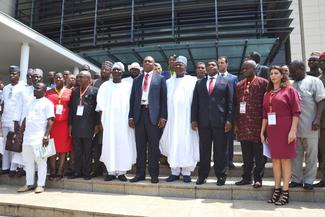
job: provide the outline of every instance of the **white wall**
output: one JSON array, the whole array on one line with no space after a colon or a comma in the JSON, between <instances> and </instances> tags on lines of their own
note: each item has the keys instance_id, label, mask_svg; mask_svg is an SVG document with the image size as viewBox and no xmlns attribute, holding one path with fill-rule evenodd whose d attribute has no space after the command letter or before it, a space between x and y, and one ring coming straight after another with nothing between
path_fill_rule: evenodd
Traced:
<instances>
[{"instance_id":1,"label":"white wall","mask_svg":"<svg viewBox=\"0 0 325 217\"><path fill-rule=\"evenodd\" d=\"M305 39L303 42L301 40L301 35L299 19L299 13L298 0L293 0L291 7L293 10L291 17L294 19L291 26L295 28L294 29L290 36L291 48L291 56L292 60L298 59L301 60L303 59L302 50L302 43L304 43L306 52L305 54L307 60L312 52L317 51L325 51L325 15L324 17L325 9L325 0L302 0L303 16L304 33Z\"/></svg>"},{"instance_id":2,"label":"white wall","mask_svg":"<svg viewBox=\"0 0 325 217\"><path fill-rule=\"evenodd\" d=\"M15 13L15 0L0 0L0 11L2 11L11 16L14 17Z\"/></svg>"}]
</instances>

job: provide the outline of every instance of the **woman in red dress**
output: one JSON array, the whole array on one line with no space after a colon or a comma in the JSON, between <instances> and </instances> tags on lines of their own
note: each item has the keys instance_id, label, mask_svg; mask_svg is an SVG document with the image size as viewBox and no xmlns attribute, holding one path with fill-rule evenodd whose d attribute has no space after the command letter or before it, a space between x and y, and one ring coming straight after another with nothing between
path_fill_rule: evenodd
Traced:
<instances>
[{"instance_id":1,"label":"woman in red dress","mask_svg":"<svg viewBox=\"0 0 325 217\"><path fill-rule=\"evenodd\" d=\"M267 203L273 203L276 205L284 205L289 202L289 184L291 177L291 160L296 157L296 138L297 126L300 113L300 100L297 91L292 87L290 85L287 75L283 73L282 68L278 66L272 66L270 69L270 75L268 87L267 86L268 91L265 93L263 103L263 118L261 132L261 142L265 144L265 130L267 130L268 142L272 161L274 180L275 178L275 187L271 198ZM283 177L283 189L281 189L281 177Z\"/></svg>"},{"instance_id":2,"label":"woman in red dress","mask_svg":"<svg viewBox=\"0 0 325 217\"><path fill-rule=\"evenodd\" d=\"M51 131L50 137L54 139L55 147L56 147L56 151L59 157L59 165L56 169L56 156L50 157L50 170L51 168L50 176L50 180L63 178L64 169L64 165L66 157L67 152L70 152L72 149L71 137L70 137L68 128L68 124L69 106L71 94L71 89L64 87L64 80L62 72L57 72L54 77L54 81L57 87L51 89L46 92L46 96L54 105L55 113L55 117L53 127Z\"/></svg>"}]
</instances>

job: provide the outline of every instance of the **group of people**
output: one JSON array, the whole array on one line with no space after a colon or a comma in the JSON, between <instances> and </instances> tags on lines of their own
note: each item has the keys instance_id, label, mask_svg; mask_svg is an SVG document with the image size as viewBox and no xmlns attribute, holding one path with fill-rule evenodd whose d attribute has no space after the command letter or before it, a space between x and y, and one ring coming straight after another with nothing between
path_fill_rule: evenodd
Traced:
<instances>
[{"instance_id":1,"label":"group of people","mask_svg":"<svg viewBox=\"0 0 325 217\"><path fill-rule=\"evenodd\" d=\"M211 156L213 149L213 166L218 186L224 185L227 178L227 170L234 167L232 159L234 137L241 142L243 161L243 177L235 185L244 185L253 184L254 188L261 188L266 158L263 153L267 147L270 151L275 182L275 188L269 203L284 205L289 202L289 187L302 187L307 190L312 190L314 186L325 187L325 172L323 166L323 179L318 184L312 185L316 178L319 135L321 151L325 157L322 133L325 129L323 114L325 100L324 77L320 73L320 79L306 74L306 67L302 61L294 61L287 67L272 66L267 67L260 64L261 56L256 52L251 52L242 65L242 80L228 72L228 57L222 56L204 63L199 61L196 66L197 77L187 74L187 58L183 56L170 55L168 70L164 71L151 55L144 58L142 68L138 62L128 66L129 77L124 78L125 68L123 63L106 61L102 64L100 78L93 80L89 68L85 65L76 76L69 72L48 72L49 84L43 84L43 71L39 69L32 69L27 72L27 84L19 81L20 71L18 66L9 67L10 83L3 88L2 128L5 145L9 131L18 136L23 132L22 153L3 150L2 172L14 176L19 166L26 170L26 185L17 191L22 192L34 189L35 165L37 165L38 179L36 193L43 192L47 173L47 158L37 158L33 150L38 146L46 147L53 141L58 155L49 157L50 173L49 180L57 180L63 178L66 156L69 152L74 172L67 177L71 179L82 177L88 181L92 176L92 161L95 160L95 173L102 174L100 162L104 163L106 172L105 181L117 179L124 182L128 180L125 175L136 163L136 174L129 182L136 182L146 179L146 164L152 183L158 183L160 154L166 156L171 170L170 175L165 181L171 182L181 179L186 183L191 182L191 173L199 163L197 185L204 184L209 175ZM325 52L318 57L320 70L325 73ZM303 159L307 167L303 171Z\"/></svg>"}]
</instances>

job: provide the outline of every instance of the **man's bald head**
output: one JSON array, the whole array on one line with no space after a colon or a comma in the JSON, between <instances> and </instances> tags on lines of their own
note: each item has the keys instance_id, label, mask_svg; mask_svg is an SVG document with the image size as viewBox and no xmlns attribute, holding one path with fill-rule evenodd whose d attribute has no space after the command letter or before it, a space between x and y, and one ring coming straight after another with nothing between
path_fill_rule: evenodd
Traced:
<instances>
[{"instance_id":1,"label":"man's bald head","mask_svg":"<svg viewBox=\"0 0 325 217\"><path fill-rule=\"evenodd\" d=\"M154 63L155 65L155 61L153 57L151 56L146 56L143 61L143 66L144 72L150 72L154 70L155 66Z\"/></svg>"},{"instance_id":2,"label":"man's bald head","mask_svg":"<svg viewBox=\"0 0 325 217\"><path fill-rule=\"evenodd\" d=\"M91 73L89 71L83 70L78 74L78 77L77 82L79 86L83 89L85 89L89 84L90 86L91 80Z\"/></svg>"}]
</instances>

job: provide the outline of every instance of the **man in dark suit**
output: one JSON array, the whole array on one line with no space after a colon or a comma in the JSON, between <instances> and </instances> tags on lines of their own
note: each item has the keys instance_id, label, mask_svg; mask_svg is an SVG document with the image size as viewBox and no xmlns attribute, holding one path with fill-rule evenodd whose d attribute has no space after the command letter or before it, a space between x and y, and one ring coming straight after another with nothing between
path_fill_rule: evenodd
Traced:
<instances>
[{"instance_id":1,"label":"man in dark suit","mask_svg":"<svg viewBox=\"0 0 325 217\"><path fill-rule=\"evenodd\" d=\"M227 71L228 69L229 61L228 63L228 59L226 56L222 56L218 58L218 63L219 75L221 75L224 79L228 80L231 85L232 85L234 93L233 105L233 109L235 112L236 100L236 86L238 81L238 77L237 76L232 74ZM235 167L234 163L233 162L233 158L234 138L234 133L232 129L228 134L227 137L227 142L228 146L227 153L227 164L229 169L234 169Z\"/></svg>"},{"instance_id":2,"label":"man in dark suit","mask_svg":"<svg viewBox=\"0 0 325 217\"><path fill-rule=\"evenodd\" d=\"M250 60L254 60L256 63L256 75L265 79L268 80L269 76L269 72L268 74L269 68L267 66L263 65L260 64L261 58L261 57L260 53L259 53L255 51L249 53L247 59Z\"/></svg>"},{"instance_id":3,"label":"man in dark suit","mask_svg":"<svg viewBox=\"0 0 325 217\"><path fill-rule=\"evenodd\" d=\"M85 180L91 179L92 147L92 140L94 136L99 130L99 126L100 122L99 115L95 110L97 105L96 100L98 89L91 85L91 75L89 71L83 70L78 75L79 88L75 88L72 93L70 104L69 119L69 130L73 140L73 147L75 156L74 169L74 174L68 178L70 179L77 178L83 176Z\"/></svg>"},{"instance_id":4,"label":"man in dark suit","mask_svg":"<svg viewBox=\"0 0 325 217\"><path fill-rule=\"evenodd\" d=\"M135 128L136 146L137 150L136 171L136 176L129 182L137 182L145 179L146 164L147 148L148 150L149 174L150 174L152 183L158 183L159 167L159 158L160 154L159 149L159 142L161 135L161 131L165 126L167 119L167 90L165 78L157 73L154 72L154 65L155 61L152 57L148 56L143 60L143 73L134 79L132 89L130 100L129 125L131 128Z\"/></svg>"},{"instance_id":5,"label":"man in dark suit","mask_svg":"<svg viewBox=\"0 0 325 217\"><path fill-rule=\"evenodd\" d=\"M232 129L233 113L233 87L228 81L217 74L217 62L213 60L208 62L207 69L208 76L198 81L194 90L191 115L192 126L193 130L199 130L200 156L200 165L198 171L198 179L196 183L199 185L204 184L209 174L212 143L213 141L213 148L214 152L213 157L215 174L218 179L217 183L218 187L224 185L226 180L227 156L227 133Z\"/></svg>"}]
</instances>

